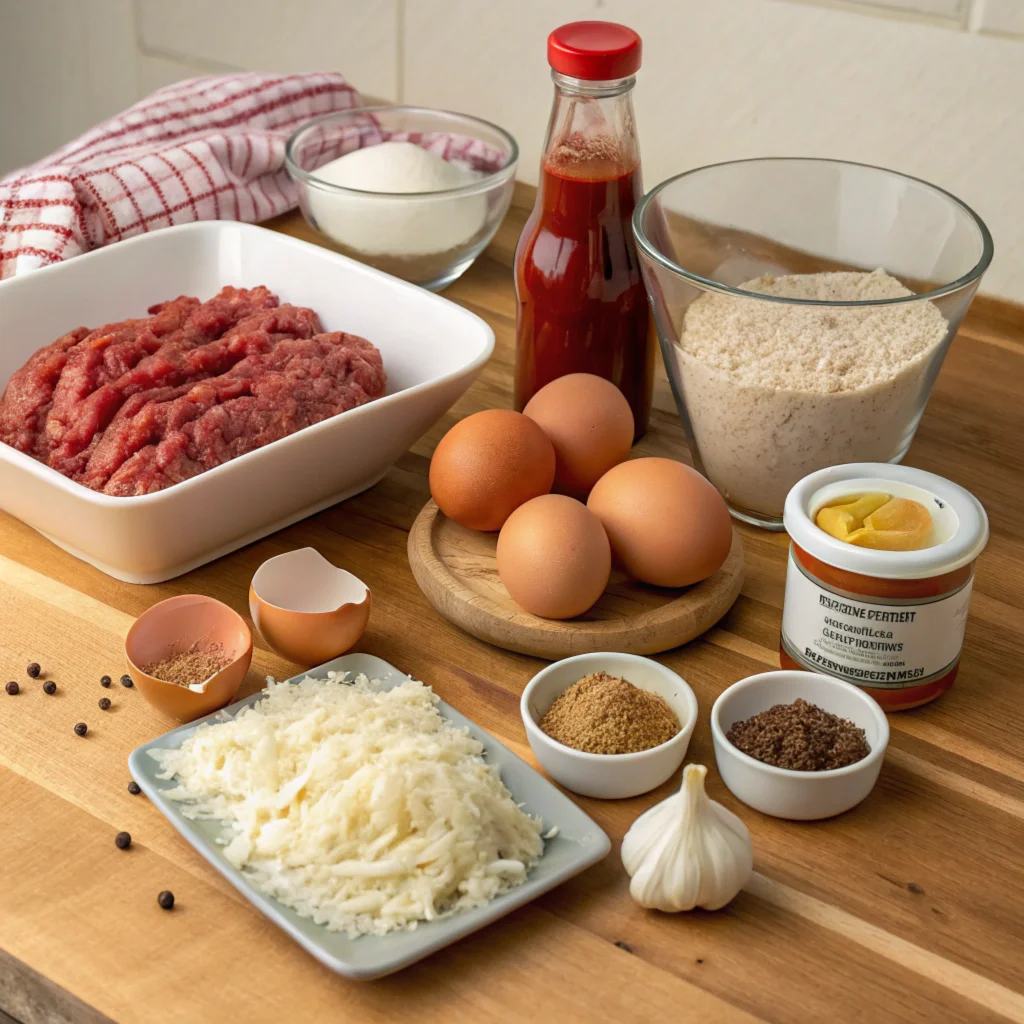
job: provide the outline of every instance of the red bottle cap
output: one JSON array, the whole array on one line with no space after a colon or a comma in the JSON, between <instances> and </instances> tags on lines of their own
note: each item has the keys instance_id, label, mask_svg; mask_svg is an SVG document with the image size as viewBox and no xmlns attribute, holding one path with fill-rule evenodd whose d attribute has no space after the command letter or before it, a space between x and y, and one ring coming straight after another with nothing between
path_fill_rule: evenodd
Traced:
<instances>
[{"instance_id":1,"label":"red bottle cap","mask_svg":"<svg viewBox=\"0 0 1024 1024\"><path fill-rule=\"evenodd\" d=\"M558 73L575 78L596 81L603 81L624 78L634 74L641 65L642 45L640 36L632 29L618 23L599 21L579 21L564 25L552 31L548 38L547 50L549 65Z\"/></svg>"}]
</instances>

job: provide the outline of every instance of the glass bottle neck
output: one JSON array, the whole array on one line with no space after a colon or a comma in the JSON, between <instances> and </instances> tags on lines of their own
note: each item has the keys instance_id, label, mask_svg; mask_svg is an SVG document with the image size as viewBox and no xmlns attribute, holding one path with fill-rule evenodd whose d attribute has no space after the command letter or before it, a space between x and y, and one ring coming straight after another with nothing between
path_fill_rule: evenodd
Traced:
<instances>
[{"instance_id":1,"label":"glass bottle neck","mask_svg":"<svg viewBox=\"0 0 1024 1024\"><path fill-rule=\"evenodd\" d=\"M572 78L552 71L555 90L553 106L544 147L543 168L565 177L593 179L621 176L635 169L640 160L632 98L635 76L600 82Z\"/></svg>"}]
</instances>

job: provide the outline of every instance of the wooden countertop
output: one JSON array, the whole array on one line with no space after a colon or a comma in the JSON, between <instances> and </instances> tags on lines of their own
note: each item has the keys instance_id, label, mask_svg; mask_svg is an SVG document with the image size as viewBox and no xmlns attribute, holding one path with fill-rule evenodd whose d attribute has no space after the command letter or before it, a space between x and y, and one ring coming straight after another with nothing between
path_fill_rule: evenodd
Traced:
<instances>
[{"instance_id":1,"label":"wooden countertop","mask_svg":"<svg viewBox=\"0 0 1024 1024\"><path fill-rule=\"evenodd\" d=\"M715 695L737 678L776 666L787 539L742 526L748 576L740 599L718 629L663 658L692 684L702 708L689 758L709 765L709 792L743 817L754 837L756 874L747 889L723 912L669 916L641 911L631 901L617 845L636 815L672 788L622 802L578 801L614 837L616 849L603 863L506 919L403 973L375 983L350 983L328 972L254 910L196 854L144 798L127 793L129 750L172 726L134 691L99 688L99 676L122 674L122 639L133 618L159 599L189 591L214 595L247 616L247 581L264 558L309 544L369 582L375 598L369 630L360 646L431 683L440 695L529 759L517 698L541 663L477 642L440 619L419 593L406 562L406 533L427 496L427 464L434 443L457 418L486 407L510 405L515 307L509 267L524 213L514 208L491 248L445 295L485 317L497 333L497 352L468 394L372 490L179 579L150 588L119 583L69 556L19 522L0 514L0 676L23 685L17 698L0 695L0 1009L19 1021L392 1021L566 1020L823 1021L1024 1021L1024 346L1022 311L980 299L950 352L907 463L946 475L974 491L991 514L992 540L980 560L960 677L951 693L928 707L891 716L892 740L878 787L864 804L838 819L806 825L770 819L738 804L717 778L706 717ZM644 451L687 458L681 430L663 377ZM293 674L259 639L245 693L260 687L263 674ZM60 685L48 698L24 672L29 661L39 661ZM271 226L306 238L310 231L294 214ZM169 915L155 904L160 889L174 890L177 908ZM130 851L115 849L113 836L124 828L134 836ZM79 719L91 727L85 740L71 731ZM95 704L106 693L115 703L105 714Z\"/></svg>"}]
</instances>

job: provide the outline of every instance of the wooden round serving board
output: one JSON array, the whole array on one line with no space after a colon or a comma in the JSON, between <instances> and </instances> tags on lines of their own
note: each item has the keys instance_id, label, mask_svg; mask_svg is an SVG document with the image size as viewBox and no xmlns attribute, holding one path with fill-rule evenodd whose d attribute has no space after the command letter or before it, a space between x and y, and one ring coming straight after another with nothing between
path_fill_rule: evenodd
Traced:
<instances>
[{"instance_id":1,"label":"wooden round serving board","mask_svg":"<svg viewBox=\"0 0 1024 1024\"><path fill-rule=\"evenodd\" d=\"M744 580L742 540L734 529L730 553L720 570L711 578L684 590L668 590L636 583L614 568L607 590L586 615L567 621L548 620L527 613L512 601L500 580L496 566L497 534L472 531L446 518L431 499L419 513L408 537L408 559L415 579L428 600L441 615L474 636L508 650L553 660L599 650L651 655L684 644L712 627L733 606Z\"/></svg>"}]
</instances>

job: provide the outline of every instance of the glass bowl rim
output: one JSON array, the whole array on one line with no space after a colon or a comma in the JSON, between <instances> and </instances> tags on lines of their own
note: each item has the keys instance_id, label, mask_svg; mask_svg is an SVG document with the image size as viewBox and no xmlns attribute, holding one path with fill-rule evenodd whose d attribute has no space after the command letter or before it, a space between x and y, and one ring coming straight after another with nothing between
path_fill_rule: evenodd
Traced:
<instances>
[{"instance_id":1,"label":"glass bowl rim","mask_svg":"<svg viewBox=\"0 0 1024 1024\"><path fill-rule=\"evenodd\" d=\"M665 269L689 281L703 290L739 297L796 305L831 307L860 307L892 305L936 299L960 290L977 282L988 268L994 253L993 239L986 224L974 210L952 193L920 178L876 165L830 158L777 156L748 158L707 164L672 176L652 188L636 206L633 216L633 231L638 248L651 260ZM663 254L645 234L641 224L648 205L662 191L679 180L705 171L738 165L770 162L811 163L862 168L910 181L940 195L967 215L979 233L982 244L982 252L976 264L965 274L953 281L926 292L885 299L846 301L792 298L749 291L706 278L685 269Z\"/></svg>"},{"instance_id":2,"label":"glass bowl rim","mask_svg":"<svg viewBox=\"0 0 1024 1024\"><path fill-rule=\"evenodd\" d=\"M290 176L308 185L327 192L363 197L376 197L414 199L445 196L470 195L489 190L503 175L506 180L518 164L519 148L514 136L498 125L485 119L456 111L409 105L394 105L381 104L348 108L331 112L306 120L294 130L287 140L285 150L285 163ZM317 124L352 116L388 112L409 112L418 114L441 115L488 127L504 138L508 144L508 154L502 166L475 181L444 189L422 192L386 192L355 189L330 183L298 165L293 155L299 136Z\"/></svg>"}]
</instances>

